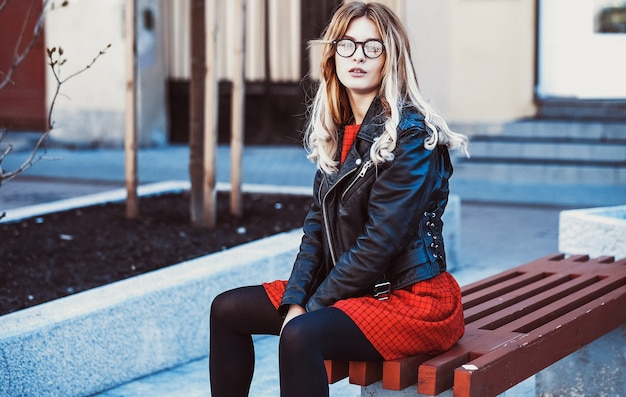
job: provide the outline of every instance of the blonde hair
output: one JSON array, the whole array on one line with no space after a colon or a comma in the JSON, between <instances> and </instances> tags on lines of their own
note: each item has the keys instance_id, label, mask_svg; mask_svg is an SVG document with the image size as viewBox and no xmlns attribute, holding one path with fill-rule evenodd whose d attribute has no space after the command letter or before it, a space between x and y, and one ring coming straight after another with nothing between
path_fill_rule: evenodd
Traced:
<instances>
[{"instance_id":1,"label":"blonde hair","mask_svg":"<svg viewBox=\"0 0 626 397\"><path fill-rule=\"evenodd\" d=\"M347 91L340 82L335 71L335 52L332 41L343 36L354 18L367 17L375 24L385 45L386 57L382 73L382 79L378 95L382 103L385 121L383 134L372 145L370 155L375 165L394 159L393 152L397 143L397 127L400 121L402 107L413 106L424 116L426 129L429 135L424 144L425 148L431 150L438 144L447 146L452 149L462 149L467 156L468 139L464 135L451 131L444 119L423 99L419 91L417 79L410 53L410 43L407 33L398 17L387 7L379 3L352 2L346 4L337 10L323 34L322 39L310 41L311 45L322 44L319 85L312 102L304 137L304 145L307 150L309 159L317 164L319 169L329 174L337 172L338 166L335 156L338 149L338 130L349 121L352 116Z\"/></svg>"}]
</instances>

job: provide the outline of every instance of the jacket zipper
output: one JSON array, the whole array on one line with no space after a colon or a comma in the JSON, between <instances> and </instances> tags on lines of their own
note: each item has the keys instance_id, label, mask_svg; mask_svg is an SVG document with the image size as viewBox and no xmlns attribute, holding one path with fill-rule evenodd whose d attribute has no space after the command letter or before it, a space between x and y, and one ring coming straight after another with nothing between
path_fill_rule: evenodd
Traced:
<instances>
[{"instance_id":1,"label":"jacket zipper","mask_svg":"<svg viewBox=\"0 0 626 397\"><path fill-rule=\"evenodd\" d=\"M322 203L321 203L324 222L327 231L326 235L327 241L331 255L331 259L334 267L337 261L336 260L330 232L331 230L325 203L327 198L329 194L333 189L336 186L343 180L354 172L358 168L354 168L356 169L350 171L344 175L338 180L335 183L326 193L322 199ZM322 188L320 184L318 195Z\"/></svg>"},{"instance_id":2,"label":"jacket zipper","mask_svg":"<svg viewBox=\"0 0 626 397\"><path fill-rule=\"evenodd\" d=\"M373 165L373 161L371 160L367 160L363 165L356 178L352 181L351 182L343 192L342 195L342 199L344 198L346 193L362 178L365 176L369 168Z\"/></svg>"}]
</instances>

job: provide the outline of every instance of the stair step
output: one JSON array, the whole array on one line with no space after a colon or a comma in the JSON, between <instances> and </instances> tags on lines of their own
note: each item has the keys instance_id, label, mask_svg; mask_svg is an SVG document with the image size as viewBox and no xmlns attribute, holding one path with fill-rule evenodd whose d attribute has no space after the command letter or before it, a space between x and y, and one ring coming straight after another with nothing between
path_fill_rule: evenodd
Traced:
<instances>
[{"instance_id":1,"label":"stair step","mask_svg":"<svg viewBox=\"0 0 626 397\"><path fill-rule=\"evenodd\" d=\"M626 186L626 122L618 121L604 121L529 120L505 123L496 127L475 128L470 136L469 159L462 157L455 159L455 177L470 180L498 181L504 183L543 183ZM462 126L456 126L458 131L463 131Z\"/></svg>"},{"instance_id":2,"label":"stair step","mask_svg":"<svg viewBox=\"0 0 626 397\"><path fill-rule=\"evenodd\" d=\"M585 139L599 141L626 140L626 122L575 121L553 120L521 120L508 123L502 125L498 135L503 136L507 136L533 138L538 138Z\"/></svg>"},{"instance_id":3,"label":"stair step","mask_svg":"<svg viewBox=\"0 0 626 397\"><path fill-rule=\"evenodd\" d=\"M626 166L626 140L607 142L601 142L587 139L583 140L543 139L530 140L526 138L499 136L501 137L480 137L472 137L469 150L471 157L468 162L494 160L510 162L523 162L544 161L548 163L555 163L562 162L573 165L577 163L585 163L599 165L605 164L609 166Z\"/></svg>"},{"instance_id":4,"label":"stair step","mask_svg":"<svg viewBox=\"0 0 626 397\"><path fill-rule=\"evenodd\" d=\"M531 183L535 182L548 183L554 183L600 185L626 185L626 168L622 166L612 166L589 164L545 163L531 162L524 163L502 162L486 162L456 161L454 167L454 178L491 180L512 183Z\"/></svg>"},{"instance_id":5,"label":"stair step","mask_svg":"<svg viewBox=\"0 0 626 397\"><path fill-rule=\"evenodd\" d=\"M450 191L460 196L463 202L486 202L520 204L522 203L535 205L562 206L573 208L586 208L623 205L626 201L626 185L602 185L554 183L545 183L541 181L535 181L527 183L504 181L496 181L488 179L472 179L458 178L456 174L450 181Z\"/></svg>"},{"instance_id":6,"label":"stair step","mask_svg":"<svg viewBox=\"0 0 626 397\"><path fill-rule=\"evenodd\" d=\"M471 137L482 135L486 135L491 137L502 136L522 137L526 138L591 139L597 141L603 141L622 140L626 139L626 119L620 122L616 121L578 121L556 120L524 119L498 124L462 123L451 123L450 125L453 130L466 134Z\"/></svg>"}]
</instances>

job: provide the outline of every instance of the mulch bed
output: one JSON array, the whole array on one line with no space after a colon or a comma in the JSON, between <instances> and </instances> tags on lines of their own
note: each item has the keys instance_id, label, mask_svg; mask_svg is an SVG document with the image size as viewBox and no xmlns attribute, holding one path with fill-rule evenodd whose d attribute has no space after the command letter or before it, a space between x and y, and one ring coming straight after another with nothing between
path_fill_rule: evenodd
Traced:
<instances>
[{"instance_id":1,"label":"mulch bed","mask_svg":"<svg viewBox=\"0 0 626 397\"><path fill-rule=\"evenodd\" d=\"M274 234L300 228L312 199L306 196L246 193L243 197L243 216L235 217L230 214L228 193L219 192L217 202L217 226L213 229L192 226L189 213L189 198L186 193L168 194L141 198L139 203L140 215L136 220L125 219L125 203L106 204L71 210L0 225L0 315L6 314L45 302L229 248Z\"/></svg>"}]
</instances>

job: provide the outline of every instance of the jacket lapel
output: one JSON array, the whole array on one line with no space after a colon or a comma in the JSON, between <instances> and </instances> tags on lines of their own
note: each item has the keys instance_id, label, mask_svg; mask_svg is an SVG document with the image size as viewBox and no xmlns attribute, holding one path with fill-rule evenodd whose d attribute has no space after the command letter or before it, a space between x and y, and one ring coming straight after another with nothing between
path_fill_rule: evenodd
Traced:
<instances>
[{"instance_id":1,"label":"jacket lapel","mask_svg":"<svg viewBox=\"0 0 626 397\"><path fill-rule=\"evenodd\" d=\"M377 96L372 102L367 112L355 141L357 145L353 145L343 164L337 173L332 175L325 175L326 193L334 188L338 181L342 180L346 175L353 172L364 162L370 158L369 149L376 138L382 134L384 127L384 121L382 105L380 100ZM359 140L367 141L366 149L361 154L355 147L359 144ZM340 133L343 135L343 131Z\"/></svg>"}]
</instances>

